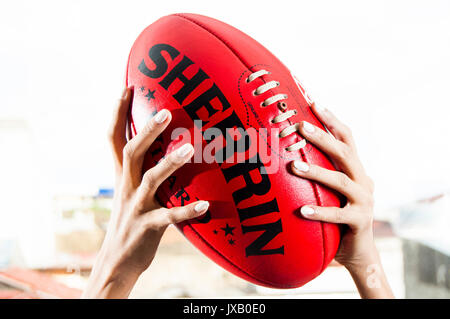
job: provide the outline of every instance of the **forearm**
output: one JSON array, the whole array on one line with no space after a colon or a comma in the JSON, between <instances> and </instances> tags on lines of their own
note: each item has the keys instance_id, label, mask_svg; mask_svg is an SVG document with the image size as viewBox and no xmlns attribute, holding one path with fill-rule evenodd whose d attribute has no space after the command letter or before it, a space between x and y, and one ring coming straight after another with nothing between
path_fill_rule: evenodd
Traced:
<instances>
[{"instance_id":1,"label":"forearm","mask_svg":"<svg viewBox=\"0 0 450 319\"><path fill-rule=\"evenodd\" d=\"M82 298L94 298L105 299L109 298L118 299L127 298L139 277L140 273L137 272L121 270L115 263L106 261L108 259L100 255L92 270L87 286L82 294Z\"/></svg>"},{"instance_id":2,"label":"forearm","mask_svg":"<svg viewBox=\"0 0 450 319\"><path fill-rule=\"evenodd\" d=\"M346 265L346 267L350 273L356 285L361 298L366 299L386 299L395 298L386 277L377 251L375 248L365 260L355 265Z\"/></svg>"}]
</instances>

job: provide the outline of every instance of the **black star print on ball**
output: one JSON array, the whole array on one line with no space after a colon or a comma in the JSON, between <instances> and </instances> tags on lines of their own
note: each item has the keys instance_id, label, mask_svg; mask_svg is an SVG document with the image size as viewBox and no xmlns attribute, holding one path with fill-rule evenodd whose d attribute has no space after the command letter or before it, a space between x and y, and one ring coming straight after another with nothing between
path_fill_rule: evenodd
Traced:
<instances>
[{"instance_id":1,"label":"black star print on ball","mask_svg":"<svg viewBox=\"0 0 450 319\"><path fill-rule=\"evenodd\" d=\"M231 239L229 240L228 241L230 245L234 245L235 241L236 240Z\"/></svg>"},{"instance_id":2,"label":"black star print on ball","mask_svg":"<svg viewBox=\"0 0 450 319\"><path fill-rule=\"evenodd\" d=\"M141 87L140 88L140 89L142 93L145 89L145 87L143 86Z\"/></svg>"},{"instance_id":3,"label":"black star print on ball","mask_svg":"<svg viewBox=\"0 0 450 319\"><path fill-rule=\"evenodd\" d=\"M225 234L226 237L229 233L229 235L233 235L233 229L234 231L235 227L230 227L228 224L227 222L226 227L220 229L224 230Z\"/></svg>"},{"instance_id":4,"label":"black star print on ball","mask_svg":"<svg viewBox=\"0 0 450 319\"><path fill-rule=\"evenodd\" d=\"M217 230L213 230L213 232L216 236L218 233L218 231Z\"/></svg>"},{"instance_id":5,"label":"black star print on ball","mask_svg":"<svg viewBox=\"0 0 450 319\"><path fill-rule=\"evenodd\" d=\"M149 102L151 99L155 99L154 92L155 94L155 90L151 91L149 88L148 91L147 95L144 96L148 99Z\"/></svg>"}]
</instances>

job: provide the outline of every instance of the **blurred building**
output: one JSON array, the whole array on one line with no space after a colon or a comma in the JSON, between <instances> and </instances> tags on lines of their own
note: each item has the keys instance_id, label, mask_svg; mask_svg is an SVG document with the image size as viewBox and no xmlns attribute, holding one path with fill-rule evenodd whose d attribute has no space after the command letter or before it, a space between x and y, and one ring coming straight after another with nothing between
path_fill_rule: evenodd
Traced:
<instances>
[{"instance_id":1,"label":"blurred building","mask_svg":"<svg viewBox=\"0 0 450 319\"><path fill-rule=\"evenodd\" d=\"M9 240L0 241L0 267L4 269L0 273L0 297L21 298L64 298L77 296L86 285L90 270L104 237L112 206L112 190L101 189L94 195L59 195L54 197L53 206L53 218L54 258L44 267L32 269L17 268L13 266L22 264L22 252L17 242ZM318 277L304 286L296 289L270 289L251 284L222 269L192 246L174 226L170 226L163 237L155 259L147 271L142 274L131 294L130 298L237 297L316 298L360 298L351 277L344 267L334 262ZM449 197L442 195L378 214L389 218L375 221L374 228L376 242L388 279L397 298L449 298L449 259L446 230L448 225Z\"/></svg>"}]
</instances>

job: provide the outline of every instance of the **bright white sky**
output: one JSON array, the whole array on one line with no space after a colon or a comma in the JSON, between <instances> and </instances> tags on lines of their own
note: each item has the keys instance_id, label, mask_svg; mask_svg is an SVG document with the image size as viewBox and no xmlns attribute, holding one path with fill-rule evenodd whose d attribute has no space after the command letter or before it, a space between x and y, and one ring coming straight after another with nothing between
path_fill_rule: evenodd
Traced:
<instances>
[{"instance_id":1,"label":"bright white sky","mask_svg":"<svg viewBox=\"0 0 450 319\"><path fill-rule=\"evenodd\" d=\"M333 1L174 1L3 1L0 5L0 124L0 195L2 206L0 213L0 237L9 237L24 233L36 238L50 237L51 221L50 217L51 196L56 193L86 192L113 185L112 164L105 133L109 123L112 106L121 91L127 56L134 40L145 27L161 16L176 12L195 12L218 18L248 33L277 55L299 78L316 101L331 109L353 129L364 165L376 183L376 199L379 208L389 208L450 189L448 125L450 114L450 1ZM38 240L34 240L31 248L41 246Z\"/></svg>"}]
</instances>

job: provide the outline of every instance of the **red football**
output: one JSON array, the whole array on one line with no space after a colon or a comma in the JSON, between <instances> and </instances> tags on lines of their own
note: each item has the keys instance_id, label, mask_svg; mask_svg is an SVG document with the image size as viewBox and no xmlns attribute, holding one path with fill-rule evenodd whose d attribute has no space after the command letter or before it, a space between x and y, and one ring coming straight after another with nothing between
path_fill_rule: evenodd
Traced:
<instances>
[{"instance_id":1,"label":"red football","mask_svg":"<svg viewBox=\"0 0 450 319\"><path fill-rule=\"evenodd\" d=\"M293 160L298 159L330 169L335 169L327 156L303 139L298 132L298 123L304 120L324 129L310 109L310 100L301 86L283 64L258 42L240 31L218 20L196 14L173 14L159 19L142 32L132 47L127 67L127 86L135 88L129 119L131 136L138 134L150 117L163 108L170 110L173 118L169 127L150 148L144 164L145 169L152 167L166 154L188 142L195 146L194 158L166 181L159 189L157 195L162 205L169 207L185 205L200 199L210 201L210 209L200 218L176 225L186 238L207 256L227 270L253 283L269 287L284 288L299 287L319 275L334 257L340 240L338 225L306 220L298 213L302 205L340 206L339 196L328 188L292 174L289 167Z\"/></svg>"}]
</instances>

